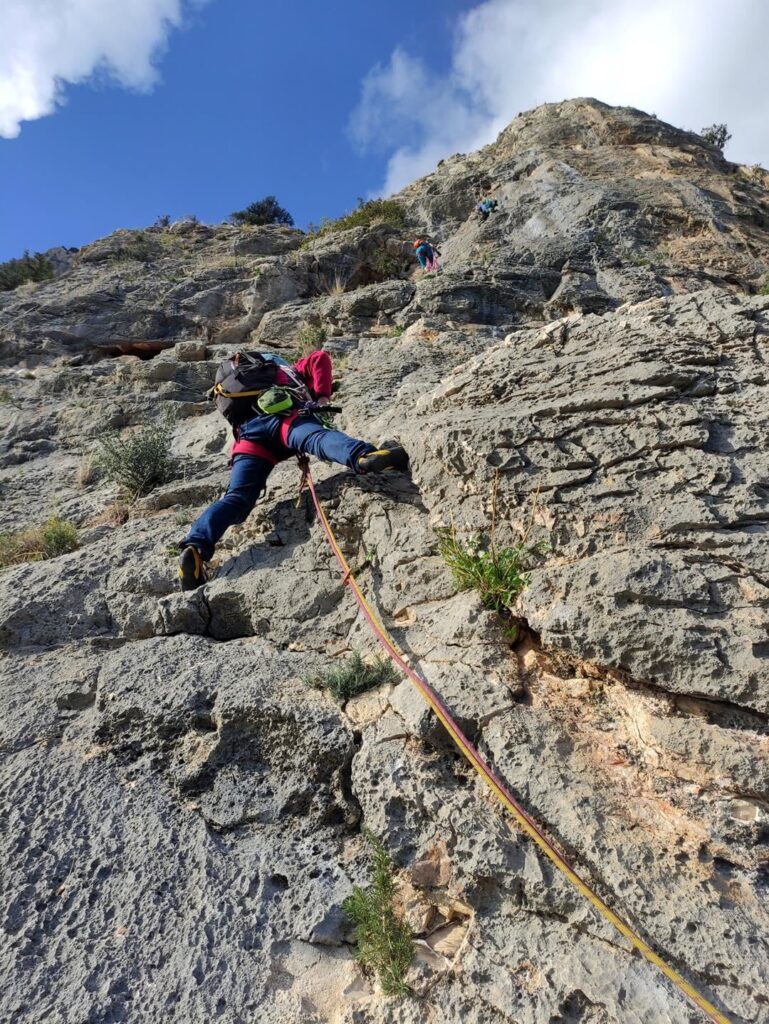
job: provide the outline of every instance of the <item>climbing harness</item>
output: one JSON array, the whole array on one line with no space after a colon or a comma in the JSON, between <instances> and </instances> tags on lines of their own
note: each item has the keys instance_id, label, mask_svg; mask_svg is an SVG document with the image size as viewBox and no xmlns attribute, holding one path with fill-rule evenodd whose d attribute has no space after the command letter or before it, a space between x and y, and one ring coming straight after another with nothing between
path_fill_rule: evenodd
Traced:
<instances>
[{"instance_id":1,"label":"climbing harness","mask_svg":"<svg viewBox=\"0 0 769 1024\"><path fill-rule=\"evenodd\" d=\"M731 1020L722 1013L679 973L670 966L605 903L576 872L469 741L436 691L415 671L406 662L365 598L337 541L318 498L308 462L306 458L299 462L302 469L300 492L307 486L311 494L315 509L330 546L343 572L343 583L349 587L378 641L393 661L409 679L442 723L460 751L476 770L492 792L512 815L519 826L604 918L616 928L646 960L658 968L676 987L717 1024L732 1024Z\"/></svg>"}]
</instances>

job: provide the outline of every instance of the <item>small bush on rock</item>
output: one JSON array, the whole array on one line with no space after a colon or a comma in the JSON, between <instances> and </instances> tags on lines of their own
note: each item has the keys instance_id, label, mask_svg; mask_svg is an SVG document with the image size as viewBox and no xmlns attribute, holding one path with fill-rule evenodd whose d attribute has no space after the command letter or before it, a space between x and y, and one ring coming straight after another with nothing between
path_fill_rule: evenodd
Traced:
<instances>
[{"instance_id":1,"label":"small bush on rock","mask_svg":"<svg viewBox=\"0 0 769 1024\"><path fill-rule=\"evenodd\" d=\"M707 142L715 146L723 153L726 144L732 137L725 123L715 123L702 129L699 134Z\"/></svg>"},{"instance_id":2,"label":"small bush on rock","mask_svg":"<svg viewBox=\"0 0 769 1024\"><path fill-rule=\"evenodd\" d=\"M21 258L0 263L0 291L9 291L27 282L38 282L52 279L54 275L53 264L41 253L37 253L32 256L26 250Z\"/></svg>"},{"instance_id":3,"label":"small bush on rock","mask_svg":"<svg viewBox=\"0 0 769 1024\"><path fill-rule=\"evenodd\" d=\"M145 494L169 478L171 469L169 449L173 433L174 420L173 416L168 416L159 424L150 424L127 436L113 434L100 441L95 459L109 480L119 485L133 500Z\"/></svg>"},{"instance_id":4,"label":"small bush on rock","mask_svg":"<svg viewBox=\"0 0 769 1024\"><path fill-rule=\"evenodd\" d=\"M306 679L308 685L328 690L337 701L341 704L366 691L382 685L395 683L400 676L388 658L378 657L371 663L364 662L359 652L353 652L340 666Z\"/></svg>"},{"instance_id":5,"label":"small bush on rock","mask_svg":"<svg viewBox=\"0 0 769 1024\"><path fill-rule=\"evenodd\" d=\"M390 253L386 249L382 248L377 250L373 255L369 261L372 270L379 281L384 281L399 276L401 269L399 261Z\"/></svg>"},{"instance_id":6,"label":"small bush on rock","mask_svg":"<svg viewBox=\"0 0 769 1024\"><path fill-rule=\"evenodd\" d=\"M482 549L480 537L473 538L466 547L460 543L453 529L439 531L439 551L451 573L458 591L473 589L477 590L485 607L502 614L511 609L519 593L529 583L527 568L534 550L523 543L499 549L492 543L487 550Z\"/></svg>"},{"instance_id":7,"label":"small bush on rock","mask_svg":"<svg viewBox=\"0 0 769 1024\"><path fill-rule=\"evenodd\" d=\"M320 349L327 339L327 329L322 325L316 325L305 322L300 327L296 339L296 349L300 357L306 356L311 352Z\"/></svg>"},{"instance_id":8,"label":"small bush on rock","mask_svg":"<svg viewBox=\"0 0 769 1024\"><path fill-rule=\"evenodd\" d=\"M355 939L357 946L357 958L363 966L375 970L385 995L404 995L408 992L404 978L414 954L412 935L407 923L397 913L394 906L395 888L392 862L384 844L366 829L364 833L370 846L373 864L372 884L366 889L355 886L352 895L343 903L343 909L356 926Z\"/></svg>"},{"instance_id":9,"label":"small bush on rock","mask_svg":"<svg viewBox=\"0 0 769 1024\"><path fill-rule=\"evenodd\" d=\"M385 223L399 229L406 227L406 218L404 210L397 201L389 199L373 199L366 201L359 197L357 207L349 213L339 218L333 220L324 218L320 226L308 225L308 235L318 237L329 233L341 231L356 227L368 227L376 224Z\"/></svg>"},{"instance_id":10,"label":"small bush on rock","mask_svg":"<svg viewBox=\"0 0 769 1024\"><path fill-rule=\"evenodd\" d=\"M0 568L28 561L35 561L53 558L74 550L78 547L78 529L73 523L53 517L39 527L11 533L7 532L0 535Z\"/></svg>"},{"instance_id":11,"label":"small bush on rock","mask_svg":"<svg viewBox=\"0 0 769 1024\"><path fill-rule=\"evenodd\" d=\"M291 226L295 223L289 212L280 206L275 196L271 195L252 203L243 210L233 212L230 216L231 222L236 225L251 225L258 226L274 224Z\"/></svg>"}]
</instances>

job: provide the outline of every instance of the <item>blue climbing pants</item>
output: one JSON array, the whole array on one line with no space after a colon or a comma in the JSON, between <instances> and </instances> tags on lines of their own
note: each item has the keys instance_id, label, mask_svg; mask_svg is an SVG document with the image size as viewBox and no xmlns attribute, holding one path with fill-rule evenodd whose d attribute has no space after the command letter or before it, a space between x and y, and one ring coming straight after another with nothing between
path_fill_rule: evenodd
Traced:
<instances>
[{"instance_id":1,"label":"blue climbing pants","mask_svg":"<svg viewBox=\"0 0 769 1024\"><path fill-rule=\"evenodd\" d=\"M230 526L244 522L265 490L268 477L273 467L273 462L255 455L237 454L233 458L231 475L227 491L222 498L212 504L192 525L183 543L197 547L204 561L210 561L217 543ZM304 416L294 421L287 435L287 449L281 445L282 455L303 453L347 466L357 473L357 462L360 457L376 449L373 445L351 437L340 431L327 429L314 417ZM258 432L251 426L255 421L248 421L241 429L241 434L252 436ZM278 417L261 417L261 421Z\"/></svg>"}]
</instances>

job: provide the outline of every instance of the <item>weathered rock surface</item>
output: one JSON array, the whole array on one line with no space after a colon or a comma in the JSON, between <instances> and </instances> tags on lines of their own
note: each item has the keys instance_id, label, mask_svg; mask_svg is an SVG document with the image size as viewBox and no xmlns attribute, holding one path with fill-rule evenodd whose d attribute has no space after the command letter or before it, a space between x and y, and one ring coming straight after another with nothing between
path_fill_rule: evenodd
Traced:
<instances>
[{"instance_id":1,"label":"weathered rock surface","mask_svg":"<svg viewBox=\"0 0 769 1024\"><path fill-rule=\"evenodd\" d=\"M769 197L765 172L731 165L700 139L642 114L580 99L523 114L485 151L452 158L399 196L415 232L432 232L445 256L440 275L408 274L408 237L385 224L307 240L297 231L195 225L114 234L73 255L54 281L0 295L0 530L18 530L58 515L79 525L80 549L54 559L11 567L0 574L3 887L0 1018L20 1022L303 1024L610 1024L701 1021L702 1015L630 948L505 818L405 680L340 706L302 682L355 649L373 655L376 646L341 580L291 463L279 465L254 513L222 541L209 585L192 595L177 592L173 546L205 504L226 486L226 426L204 399L219 357L240 341L297 355L308 327L324 332L337 364L341 428L373 440L400 438L412 452L412 475L364 479L320 463L313 470L324 507L368 597L408 659L437 688L481 751L605 899L735 1022L769 1022L769 459L769 297L756 294L769 267ZM356 964L342 901L368 874L362 825L386 839L398 869L400 899L418 940L407 1000L385 1000ZM470 591L458 594L438 551L436 528L453 526L458 536L538 546L529 580L512 612L522 625L518 637ZM162 418L174 409L174 476L125 512L113 485L85 467L104 427L127 430ZM482 225L472 212L480 190L498 196L502 210Z\"/></svg>"}]
</instances>

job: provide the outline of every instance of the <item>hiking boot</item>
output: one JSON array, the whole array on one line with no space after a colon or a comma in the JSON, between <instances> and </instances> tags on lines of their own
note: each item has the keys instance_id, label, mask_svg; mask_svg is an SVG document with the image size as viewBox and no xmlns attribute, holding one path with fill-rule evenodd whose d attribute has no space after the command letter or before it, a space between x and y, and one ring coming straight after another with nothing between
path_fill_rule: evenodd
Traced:
<instances>
[{"instance_id":1,"label":"hiking boot","mask_svg":"<svg viewBox=\"0 0 769 1024\"><path fill-rule=\"evenodd\" d=\"M384 447L368 453L359 458L357 464L359 473L375 473L387 471L405 471L408 466L408 455L402 446L396 444L389 447Z\"/></svg>"},{"instance_id":2,"label":"hiking boot","mask_svg":"<svg viewBox=\"0 0 769 1024\"><path fill-rule=\"evenodd\" d=\"M186 545L183 550L180 558L178 572L180 579L181 591L187 591L194 590L207 582L207 575L204 563L198 550L193 545Z\"/></svg>"}]
</instances>

